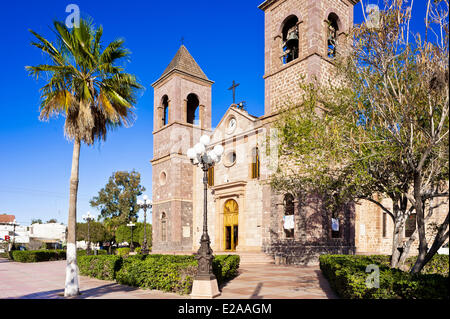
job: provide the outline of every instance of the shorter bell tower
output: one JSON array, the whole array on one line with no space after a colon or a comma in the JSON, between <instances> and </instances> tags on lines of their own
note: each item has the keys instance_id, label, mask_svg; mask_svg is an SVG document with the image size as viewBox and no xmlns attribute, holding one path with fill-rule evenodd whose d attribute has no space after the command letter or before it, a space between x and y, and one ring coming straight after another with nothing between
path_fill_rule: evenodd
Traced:
<instances>
[{"instance_id":1,"label":"shorter bell tower","mask_svg":"<svg viewBox=\"0 0 450 319\"><path fill-rule=\"evenodd\" d=\"M187 150L199 139L202 134L211 134L211 87L214 82L210 81L183 44L159 79L152 84L154 91L153 155L152 164L152 197L153 203L152 222L153 230L152 239L153 243L152 250L157 252L170 251L192 251L193 234L193 193L194 183L193 179L194 169L186 154Z\"/></svg>"}]
</instances>

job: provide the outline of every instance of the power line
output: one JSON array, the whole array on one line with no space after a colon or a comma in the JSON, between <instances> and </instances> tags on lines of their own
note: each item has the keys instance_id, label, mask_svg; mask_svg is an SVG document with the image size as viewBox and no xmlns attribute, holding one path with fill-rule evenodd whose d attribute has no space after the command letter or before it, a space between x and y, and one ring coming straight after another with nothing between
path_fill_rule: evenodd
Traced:
<instances>
[{"instance_id":1,"label":"power line","mask_svg":"<svg viewBox=\"0 0 450 319\"><path fill-rule=\"evenodd\" d=\"M23 194L36 195L41 195L58 198L68 198L69 194L58 192L44 190L40 190L28 188L12 187L10 187L0 186L0 192L15 193ZM79 195L78 193L77 197L80 198L86 199L90 199L92 197L85 195Z\"/></svg>"}]
</instances>

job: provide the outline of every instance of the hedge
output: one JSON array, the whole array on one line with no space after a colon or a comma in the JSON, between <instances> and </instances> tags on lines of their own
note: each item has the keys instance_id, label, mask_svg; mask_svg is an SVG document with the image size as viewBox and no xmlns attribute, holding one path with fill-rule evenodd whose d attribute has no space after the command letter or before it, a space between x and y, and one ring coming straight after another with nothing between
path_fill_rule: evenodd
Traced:
<instances>
[{"instance_id":1,"label":"hedge","mask_svg":"<svg viewBox=\"0 0 450 319\"><path fill-rule=\"evenodd\" d=\"M360 256L338 255L322 255L319 259L322 272L329 282L331 287L341 298L352 299L449 299L448 255L446 256L447 268L447 275L425 273L437 268L441 269L446 266L440 267L435 266L440 262L445 265L445 258L438 255L433 258L431 266L424 273L418 274L413 274L389 267L389 256ZM366 267L371 264L376 264L379 268L379 288L369 288L366 284L366 280L370 274L366 272ZM410 259L408 262L413 263Z\"/></svg>"},{"instance_id":2,"label":"hedge","mask_svg":"<svg viewBox=\"0 0 450 319\"><path fill-rule=\"evenodd\" d=\"M25 251L15 250L10 252L12 260L19 262L29 263L34 262L53 261L58 260L62 260L66 259L66 250L41 250Z\"/></svg>"},{"instance_id":3,"label":"hedge","mask_svg":"<svg viewBox=\"0 0 450 319\"><path fill-rule=\"evenodd\" d=\"M174 292L187 294L190 291L197 267L196 261L183 261L176 262L167 260L164 258L150 258L142 260L135 258L130 258L124 259L123 266L117 274L117 283L143 288L153 289L170 292Z\"/></svg>"},{"instance_id":4,"label":"hedge","mask_svg":"<svg viewBox=\"0 0 450 319\"><path fill-rule=\"evenodd\" d=\"M98 255L96 256L90 255L88 256L81 256L77 258L77 262L80 274L83 275L92 277L103 280L115 280L117 271L121 268L123 260L120 256L110 255Z\"/></svg>"},{"instance_id":5,"label":"hedge","mask_svg":"<svg viewBox=\"0 0 450 319\"><path fill-rule=\"evenodd\" d=\"M128 247L121 247L123 248L118 248L116 251L117 255L120 256L124 256L129 254L130 252L130 248Z\"/></svg>"},{"instance_id":6,"label":"hedge","mask_svg":"<svg viewBox=\"0 0 450 319\"><path fill-rule=\"evenodd\" d=\"M84 256L88 255L87 254L87 251L85 250L77 250L77 257ZM97 255L107 255L107 250L102 249L98 249L97 251ZM94 250L91 250L91 255L95 255L95 251Z\"/></svg>"},{"instance_id":7,"label":"hedge","mask_svg":"<svg viewBox=\"0 0 450 319\"><path fill-rule=\"evenodd\" d=\"M115 280L120 284L143 288L152 289L183 294L187 294L191 291L194 278L197 272L198 263L195 256L189 255L152 255L116 256L86 256L80 257L78 263L81 274L101 279ZM236 255L221 255L215 257L213 263L213 271L217 278L220 284L236 276L239 265L240 258Z\"/></svg>"}]
</instances>

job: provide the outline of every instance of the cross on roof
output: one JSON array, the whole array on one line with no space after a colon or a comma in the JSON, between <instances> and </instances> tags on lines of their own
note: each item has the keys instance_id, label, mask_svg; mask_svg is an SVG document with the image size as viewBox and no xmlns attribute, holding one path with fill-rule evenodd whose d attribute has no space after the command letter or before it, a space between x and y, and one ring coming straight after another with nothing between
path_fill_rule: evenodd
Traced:
<instances>
[{"instance_id":1,"label":"cross on roof","mask_svg":"<svg viewBox=\"0 0 450 319\"><path fill-rule=\"evenodd\" d=\"M240 85L239 83L235 83L234 79L233 81L233 85L227 90L232 90L233 92L233 104L235 104L235 92L236 88Z\"/></svg>"}]
</instances>

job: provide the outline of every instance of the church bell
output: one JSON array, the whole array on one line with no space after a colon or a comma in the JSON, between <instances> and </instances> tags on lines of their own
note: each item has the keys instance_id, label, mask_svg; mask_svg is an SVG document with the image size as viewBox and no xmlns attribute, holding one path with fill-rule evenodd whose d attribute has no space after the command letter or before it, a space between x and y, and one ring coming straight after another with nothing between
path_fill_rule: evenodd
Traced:
<instances>
[{"instance_id":1,"label":"church bell","mask_svg":"<svg viewBox=\"0 0 450 319\"><path fill-rule=\"evenodd\" d=\"M296 46L297 42L299 39L298 31L297 27L295 27L290 30L289 31L286 40L285 44L287 47L291 47Z\"/></svg>"}]
</instances>

